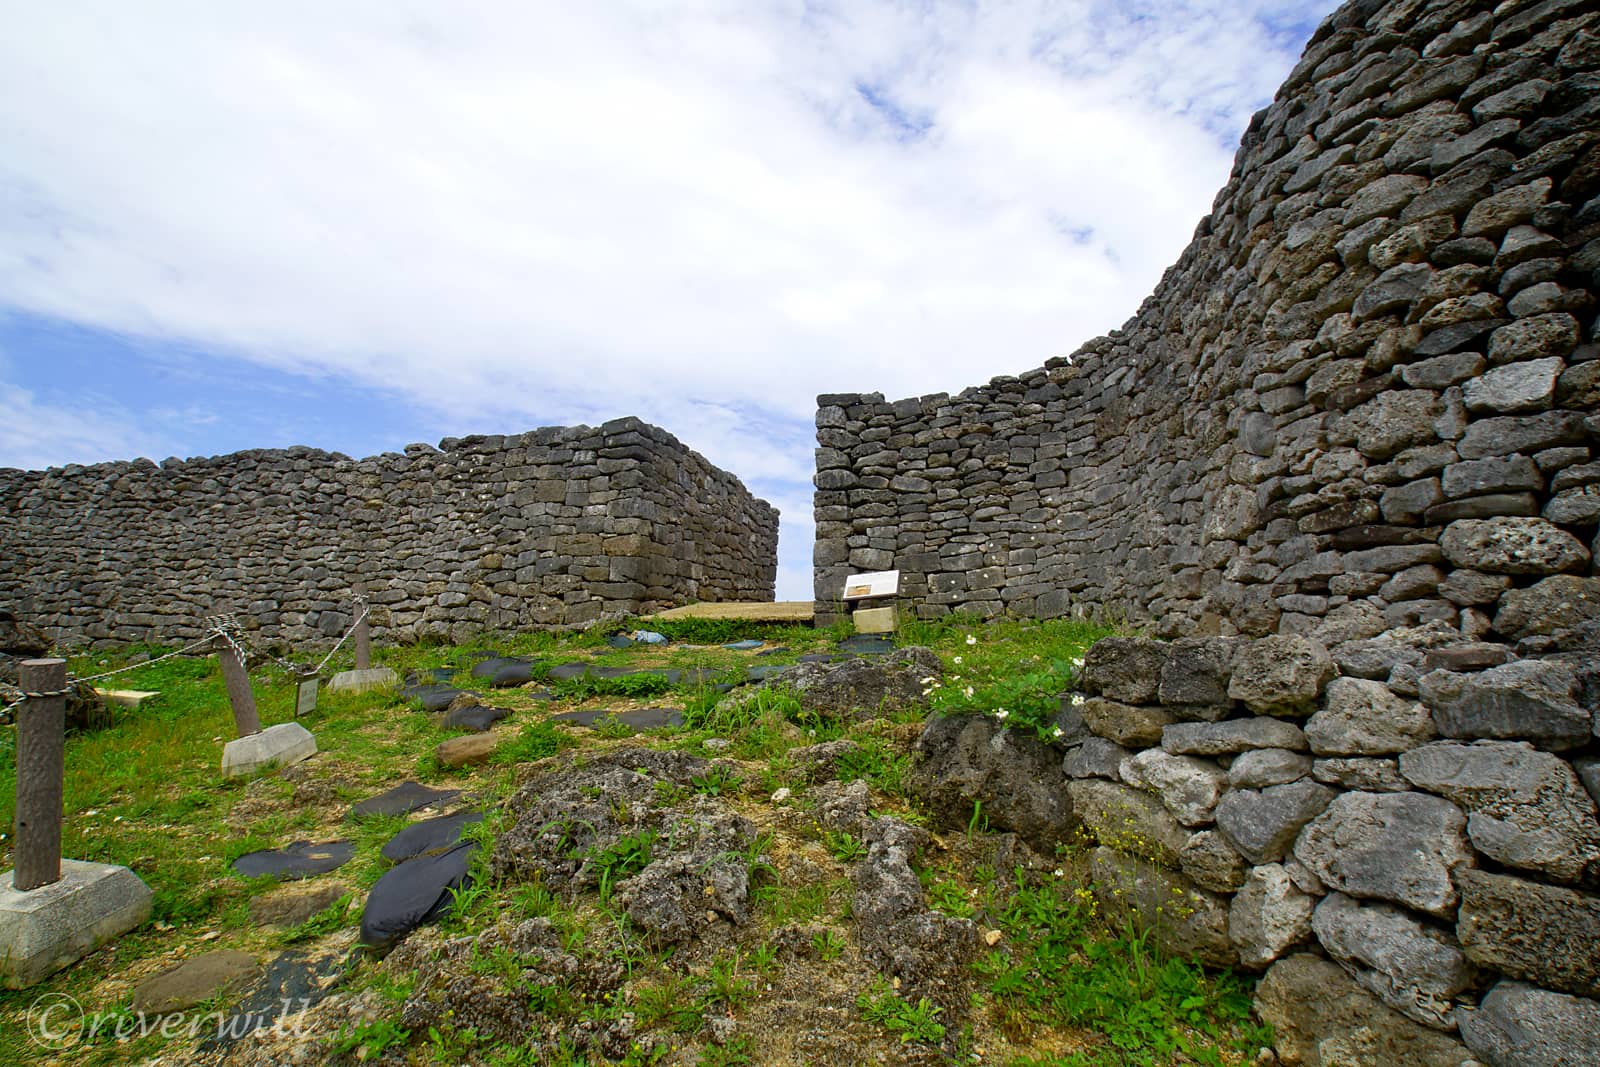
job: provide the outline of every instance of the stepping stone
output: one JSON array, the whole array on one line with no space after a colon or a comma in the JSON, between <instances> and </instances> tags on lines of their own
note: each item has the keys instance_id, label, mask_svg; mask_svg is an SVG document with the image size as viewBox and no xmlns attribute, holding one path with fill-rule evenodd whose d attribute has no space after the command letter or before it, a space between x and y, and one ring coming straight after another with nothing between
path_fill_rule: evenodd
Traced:
<instances>
[{"instance_id":1,"label":"stepping stone","mask_svg":"<svg viewBox=\"0 0 1600 1067\"><path fill-rule=\"evenodd\" d=\"M481 732L486 731L495 723L512 715L511 709L476 705L456 708L447 712L441 721L441 725L448 728L458 728Z\"/></svg>"},{"instance_id":2,"label":"stepping stone","mask_svg":"<svg viewBox=\"0 0 1600 1067\"><path fill-rule=\"evenodd\" d=\"M767 657L789 652L789 648L780 646L764 650L755 654L759 657Z\"/></svg>"},{"instance_id":3,"label":"stepping stone","mask_svg":"<svg viewBox=\"0 0 1600 1067\"><path fill-rule=\"evenodd\" d=\"M643 708L614 713L613 718L637 729L652 729L682 726L684 721L682 710L675 708Z\"/></svg>"},{"instance_id":4,"label":"stepping stone","mask_svg":"<svg viewBox=\"0 0 1600 1067\"><path fill-rule=\"evenodd\" d=\"M746 672L746 680L753 682L764 681L777 676L790 668L780 664L763 664L750 667Z\"/></svg>"},{"instance_id":5,"label":"stepping stone","mask_svg":"<svg viewBox=\"0 0 1600 1067\"><path fill-rule=\"evenodd\" d=\"M724 644L722 647L726 649L742 651L752 651L762 647L765 643L764 641L749 639Z\"/></svg>"},{"instance_id":6,"label":"stepping stone","mask_svg":"<svg viewBox=\"0 0 1600 1067\"><path fill-rule=\"evenodd\" d=\"M530 662L507 664L499 668L489 679L491 686L498 688L508 688L528 683L532 680L535 669L535 664Z\"/></svg>"},{"instance_id":7,"label":"stepping stone","mask_svg":"<svg viewBox=\"0 0 1600 1067\"><path fill-rule=\"evenodd\" d=\"M240 988L256 978L263 971L260 963L251 954L230 950L218 950L185 960L165 970L135 987L132 999L132 1009L135 1014L158 1016L184 1010Z\"/></svg>"},{"instance_id":8,"label":"stepping stone","mask_svg":"<svg viewBox=\"0 0 1600 1067\"><path fill-rule=\"evenodd\" d=\"M529 691L526 695L529 699L540 701L549 701L554 699L554 694L548 689L541 688L541 689Z\"/></svg>"},{"instance_id":9,"label":"stepping stone","mask_svg":"<svg viewBox=\"0 0 1600 1067\"><path fill-rule=\"evenodd\" d=\"M205 1052L227 1047L253 1031L272 1025L281 1015L299 1012L320 1002L337 983L343 972L343 962L338 955L327 953L315 955L298 950L280 954L268 964L265 972L239 1003L234 1015L220 1023L215 1036L199 1045L200 1051Z\"/></svg>"},{"instance_id":10,"label":"stepping stone","mask_svg":"<svg viewBox=\"0 0 1600 1067\"><path fill-rule=\"evenodd\" d=\"M427 712L441 711L448 707L455 698L461 695L463 691L450 686L438 684L413 684L402 688L398 695L403 700L420 702L423 710Z\"/></svg>"},{"instance_id":11,"label":"stepping stone","mask_svg":"<svg viewBox=\"0 0 1600 1067\"><path fill-rule=\"evenodd\" d=\"M585 663L569 663L559 665L551 669L548 675L549 679L558 681L574 679L588 675L591 669L590 665Z\"/></svg>"},{"instance_id":12,"label":"stepping stone","mask_svg":"<svg viewBox=\"0 0 1600 1067\"><path fill-rule=\"evenodd\" d=\"M490 732L469 734L449 739L436 746L435 757L442 767L453 769L486 762L501 742L500 736Z\"/></svg>"},{"instance_id":13,"label":"stepping stone","mask_svg":"<svg viewBox=\"0 0 1600 1067\"><path fill-rule=\"evenodd\" d=\"M612 679L650 672L632 668L596 665L591 665L588 670L589 676L595 678Z\"/></svg>"},{"instance_id":14,"label":"stepping stone","mask_svg":"<svg viewBox=\"0 0 1600 1067\"><path fill-rule=\"evenodd\" d=\"M482 660L473 666L470 671L470 675L475 678L490 678L499 670L504 667L520 664L528 664L530 660L514 657L503 657L493 656Z\"/></svg>"},{"instance_id":15,"label":"stepping stone","mask_svg":"<svg viewBox=\"0 0 1600 1067\"><path fill-rule=\"evenodd\" d=\"M673 679L674 684L693 685L703 685L711 682L722 675L725 671L709 668L693 668L674 673L680 674L677 679Z\"/></svg>"},{"instance_id":16,"label":"stepping stone","mask_svg":"<svg viewBox=\"0 0 1600 1067\"><path fill-rule=\"evenodd\" d=\"M414 781L407 781L381 794L357 803L351 810L348 817L359 818L381 815L403 815L426 807L440 805L461 795L461 789L432 789Z\"/></svg>"},{"instance_id":17,"label":"stepping stone","mask_svg":"<svg viewBox=\"0 0 1600 1067\"><path fill-rule=\"evenodd\" d=\"M468 884L470 861L477 848L476 842L464 842L436 855L424 855L402 862L384 874L373 887L368 897L361 921L361 942L381 952L390 949L418 926L444 914L453 903L453 892Z\"/></svg>"},{"instance_id":18,"label":"stepping stone","mask_svg":"<svg viewBox=\"0 0 1600 1067\"><path fill-rule=\"evenodd\" d=\"M428 673L435 682L447 682L451 681L457 672L457 668L451 667L432 668Z\"/></svg>"},{"instance_id":19,"label":"stepping stone","mask_svg":"<svg viewBox=\"0 0 1600 1067\"><path fill-rule=\"evenodd\" d=\"M253 898L247 907L251 924L265 927L288 928L300 925L353 891L348 886L336 883L287 886Z\"/></svg>"},{"instance_id":20,"label":"stepping stone","mask_svg":"<svg viewBox=\"0 0 1600 1067\"><path fill-rule=\"evenodd\" d=\"M837 646L841 651L863 655L880 655L893 651L895 647L892 639L881 635L867 634L855 634L838 642Z\"/></svg>"},{"instance_id":21,"label":"stepping stone","mask_svg":"<svg viewBox=\"0 0 1600 1067\"><path fill-rule=\"evenodd\" d=\"M332 871L348 862L354 855L355 845L346 839L320 843L297 841L281 849L260 850L243 854L230 865L235 872L250 877L268 876L280 879L304 879Z\"/></svg>"},{"instance_id":22,"label":"stepping stone","mask_svg":"<svg viewBox=\"0 0 1600 1067\"><path fill-rule=\"evenodd\" d=\"M606 709L587 709L560 713L550 717L550 721L580 726L591 726L598 720L609 716L610 712Z\"/></svg>"},{"instance_id":23,"label":"stepping stone","mask_svg":"<svg viewBox=\"0 0 1600 1067\"><path fill-rule=\"evenodd\" d=\"M634 647L638 643L627 637L620 635L614 635L606 638L606 644L613 649L625 649Z\"/></svg>"},{"instance_id":24,"label":"stepping stone","mask_svg":"<svg viewBox=\"0 0 1600 1067\"><path fill-rule=\"evenodd\" d=\"M435 853L453 847L460 842L461 833L467 826L482 821L483 812L462 812L420 821L400 831L382 846L381 854L391 862L399 863L427 853Z\"/></svg>"}]
</instances>

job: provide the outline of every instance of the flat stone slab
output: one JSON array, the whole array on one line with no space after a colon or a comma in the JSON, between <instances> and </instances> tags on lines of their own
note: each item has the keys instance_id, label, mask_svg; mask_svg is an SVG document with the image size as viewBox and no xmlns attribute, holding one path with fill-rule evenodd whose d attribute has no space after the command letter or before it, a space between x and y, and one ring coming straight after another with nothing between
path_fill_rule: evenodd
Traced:
<instances>
[{"instance_id":1,"label":"flat stone slab","mask_svg":"<svg viewBox=\"0 0 1600 1067\"><path fill-rule=\"evenodd\" d=\"M437 683L425 684L409 684L398 691L398 695L402 700L419 702L425 712L443 711L457 697L464 692L452 686Z\"/></svg>"},{"instance_id":2,"label":"flat stone slab","mask_svg":"<svg viewBox=\"0 0 1600 1067\"><path fill-rule=\"evenodd\" d=\"M259 850L243 854L234 860L231 866L234 871L247 877L274 877L280 879L304 879L332 871L346 863L354 856L355 844L347 839L319 843L296 841L280 849Z\"/></svg>"},{"instance_id":3,"label":"flat stone slab","mask_svg":"<svg viewBox=\"0 0 1600 1067\"><path fill-rule=\"evenodd\" d=\"M271 1025L283 1015L299 1012L320 1002L337 984L343 973L342 957L331 953L315 955L292 951L283 953L270 962L261 977L238 1004L235 1014L220 1023L214 1036L202 1043L198 1048L203 1052L228 1047L251 1032Z\"/></svg>"},{"instance_id":4,"label":"flat stone slab","mask_svg":"<svg viewBox=\"0 0 1600 1067\"><path fill-rule=\"evenodd\" d=\"M218 950L182 961L137 986L132 997L132 1011L138 1015L158 1016L184 1010L245 986L263 970L260 964L251 954L230 950Z\"/></svg>"},{"instance_id":5,"label":"flat stone slab","mask_svg":"<svg viewBox=\"0 0 1600 1067\"><path fill-rule=\"evenodd\" d=\"M110 705L132 709L137 709L146 701L160 695L158 691L118 690L96 688L92 691Z\"/></svg>"},{"instance_id":6,"label":"flat stone slab","mask_svg":"<svg viewBox=\"0 0 1600 1067\"><path fill-rule=\"evenodd\" d=\"M378 815L403 815L425 807L434 806L450 801L461 795L461 789L432 789L414 781L407 781L381 794L358 803L350 810L349 817L360 818Z\"/></svg>"},{"instance_id":7,"label":"flat stone slab","mask_svg":"<svg viewBox=\"0 0 1600 1067\"><path fill-rule=\"evenodd\" d=\"M548 678L555 681L570 680L587 676L591 670L591 665L584 663L565 663L552 668L548 673Z\"/></svg>"},{"instance_id":8,"label":"flat stone slab","mask_svg":"<svg viewBox=\"0 0 1600 1067\"><path fill-rule=\"evenodd\" d=\"M435 756L440 766L452 769L486 762L492 755L502 740L501 736L490 732L464 734L449 739L436 746Z\"/></svg>"},{"instance_id":9,"label":"flat stone slab","mask_svg":"<svg viewBox=\"0 0 1600 1067\"><path fill-rule=\"evenodd\" d=\"M65 859L61 861L62 878L51 885L25 892L13 889L14 871L0 872L0 980L8 989L32 986L144 922L151 914L153 892L127 867Z\"/></svg>"},{"instance_id":10,"label":"flat stone slab","mask_svg":"<svg viewBox=\"0 0 1600 1067\"><path fill-rule=\"evenodd\" d=\"M482 821L484 815L480 812L462 812L420 821L400 831L382 846L381 854L391 862L399 863L427 853L434 853L451 848L460 842L462 832L469 825Z\"/></svg>"},{"instance_id":11,"label":"flat stone slab","mask_svg":"<svg viewBox=\"0 0 1600 1067\"><path fill-rule=\"evenodd\" d=\"M871 635L891 633L897 629L897 616L896 609L889 607L860 608L852 613L852 620L857 633L863 635Z\"/></svg>"},{"instance_id":12,"label":"flat stone slab","mask_svg":"<svg viewBox=\"0 0 1600 1067\"><path fill-rule=\"evenodd\" d=\"M470 860L477 847L476 842L464 842L438 854L420 856L401 863L384 874L371 889L361 921L361 943L381 951L391 948L418 926L441 916L453 903L453 892L468 884Z\"/></svg>"},{"instance_id":13,"label":"flat stone slab","mask_svg":"<svg viewBox=\"0 0 1600 1067\"><path fill-rule=\"evenodd\" d=\"M512 715L511 709L478 705L477 706L456 708L447 712L441 721L441 725L447 728L455 728L481 732L489 730L492 725Z\"/></svg>"},{"instance_id":14,"label":"flat stone slab","mask_svg":"<svg viewBox=\"0 0 1600 1067\"><path fill-rule=\"evenodd\" d=\"M336 673L327 684L327 689L331 692L350 692L359 693L388 688L398 684L399 678L395 671L389 668L370 668L363 670L347 670Z\"/></svg>"},{"instance_id":15,"label":"flat stone slab","mask_svg":"<svg viewBox=\"0 0 1600 1067\"><path fill-rule=\"evenodd\" d=\"M891 638L875 634L858 633L839 641L837 646L841 651L859 655L879 655L894 651L896 646Z\"/></svg>"},{"instance_id":16,"label":"flat stone slab","mask_svg":"<svg viewBox=\"0 0 1600 1067\"><path fill-rule=\"evenodd\" d=\"M352 892L351 887L338 883L315 884L286 886L251 899L248 908L249 920L257 926L281 928L290 928L300 925Z\"/></svg>"},{"instance_id":17,"label":"flat stone slab","mask_svg":"<svg viewBox=\"0 0 1600 1067\"><path fill-rule=\"evenodd\" d=\"M754 639L746 639L738 641L727 643L721 646L721 648L738 651L753 651L762 647L766 642Z\"/></svg>"},{"instance_id":18,"label":"flat stone slab","mask_svg":"<svg viewBox=\"0 0 1600 1067\"><path fill-rule=\"evenodd\" d=\"M222 761L222 774L226 777L243 777L271 767L280 768L290 766L305 760L317 752L316 742L312 734L298 723L290 722L267 727L259 733L235 739L225 745Z\"/></svg>"},{"instance_id":19,"label":"flat stone slab","mask_svg":"<svg viewBox=\"0 0 1600 1067\"><path fill-rule=\"evenodd\" d=\"M795 602L737 602L692 604L660 612L647 618L659 620L667 620L691 618L730 619L749 621L812 624L814 616L814 603L810 601Z\"/></svg>"}]
</instances>

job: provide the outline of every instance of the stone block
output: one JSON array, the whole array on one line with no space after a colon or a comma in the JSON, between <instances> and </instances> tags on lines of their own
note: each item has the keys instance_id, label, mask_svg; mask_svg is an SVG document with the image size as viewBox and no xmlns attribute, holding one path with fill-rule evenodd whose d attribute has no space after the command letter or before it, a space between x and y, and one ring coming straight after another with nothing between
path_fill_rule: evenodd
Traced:
<instances>
[{"instance_id":1,"label":"stone block","mask_svg":"<svg viewBox=\"0 0 1600 1067\"><path fill-rule=\"evenodd\" d=\"M893 633L897 628L897 611L892 605L883 607L859 608L852 612L852 619L856 633L866 634Z\"/></svg>"},{"instance_id":2,"label":"stone block","mask_svg":"<svg viewBox=\"0 0 1600 1067\"><path fill-rule=\"evenodd\" d=\"M7 988L25 988L39 982L143 923L150 916L154 893L127 867L62 859L62 878L51 885L25 892L13 889L13 872L0 872L0 978Z\"/></svg>"},{"instance_id":3,"label":"stone block","mask_svg":"<svg viewBox=\"0 0 1600 1067\"><path fill-rule=\"evenodd\" d=\"M251 775L265 769L287 767L305 760L317 752L316 742L312 734L298 723L289 722L267 727L259 733L229 741L224 748L222 771L224 777L239 777Z\"/></svg>"},{"instance_id":4,"label":"stone block","mask_svg":"<svg viewBox=\"0 0 1600 1067\"><path fill-rule=\"evenodd\" d=\"M1456 933L1469 958L1482 967L1553 990L1591 998L1600 997L1600 896L1474 869L1462 869L1457 875L1462 895Z\"/></svg>"},{"instance_id":5,"label":"stone block","mask_svg":"<svg viewBox=\"0 0 1600 1067\"><path fill-rule=\"evenodd\" d=\"M400 678L392 669L380 667L361 670L353 670L341 671L332 676L327 685L328 692L345 692L360 693L397 686Z\"/></svg>"},{"instance_id":6,"label":"stone block","mask_svg":"<svg viewBox=\"0 0 1600 1067\"><path fill-rule=\"evenodd\" d=\"M1451 877L1474 862L1465 837L1466 816L1454 805L1440 798L1412 792L1382 794L1351 792L1338 795L1301 833L1294 845L1294 856L1329 887L1356 897L1389 901L1442 918L1453 916L1459 895Z\"/></svg>"}]
</instances>

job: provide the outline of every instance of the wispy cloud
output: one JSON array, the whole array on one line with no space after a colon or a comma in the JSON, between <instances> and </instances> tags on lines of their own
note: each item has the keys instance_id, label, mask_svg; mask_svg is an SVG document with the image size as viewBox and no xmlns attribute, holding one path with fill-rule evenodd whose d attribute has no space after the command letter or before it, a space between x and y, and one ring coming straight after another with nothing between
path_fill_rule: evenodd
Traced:
<instances>
[{"instance_id":1,"label":"wispy cloud","mask_svg":"<svg viewBox=\"0 0 1600 1067\"><path fill-rule=\"evenodd\" d=\"M470 432L483 420L580 423L633 413L657 422L748 479L805 480L814 394L876 389L895 396L950 390L1027 368L1121 323L1178 253L1226 174L1237 134L1287 70L1327 0L956 3L709 3L668 11L655 4L290 3L266 5L27 5L14 11L0 45L0 308L185 345L204 354L383 391Z\"/></svg>"}]
</instances>

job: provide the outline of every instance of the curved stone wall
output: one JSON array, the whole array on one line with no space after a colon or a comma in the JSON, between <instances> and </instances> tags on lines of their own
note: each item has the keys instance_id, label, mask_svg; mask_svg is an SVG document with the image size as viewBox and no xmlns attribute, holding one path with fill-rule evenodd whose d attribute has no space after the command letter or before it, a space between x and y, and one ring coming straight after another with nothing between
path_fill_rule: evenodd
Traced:
<instances>
[{"instance_id":1,"label":"curved stone wall","mask_svg":"<svg viewBox=\"0 0 1600 1067\"><path fill-rule=\"evenodd\" d=\"M1251 121L1230 177L1181 258L1124 328L1040 369L961 392L886 403L881 395L822 395L817 418L815 597L826 620L850 571L900 568L905 592L925 618L957 610L1045 617L1103 612L1152 625L1161 634L1308 632L1328 641L1436 619L1478 636L1536 637L1538 604L1597 597L1593 558L1600 513L1600 355L1595 314L1600 247L1600 14L1591 2L1351 2L1322 24L1272 104ZM1567 576L1535 595L1526 590L1556 574Z\"/></svg>"},{"instance_id":2,"label":"curved stone wall","mask_svg":"<svg viewBox=\"0 0 1600 1067\"><path fill-rule=\"evenodd\" d=\"M44 471L0 470L0 601L68 647L97 642L170 641L199 634L204 615L229 609L268 639L298 641L336 637L349 625L353 585L365 582L378 631L399 639L591 621L604 612L642 613L695 600L772 600L776 573L777 511L666 432L632 418L595 427L545 428L518 435L466 437L359 460L306 448L249 451L211 458L72 466Z\"/></svg>"}]
</instances>

